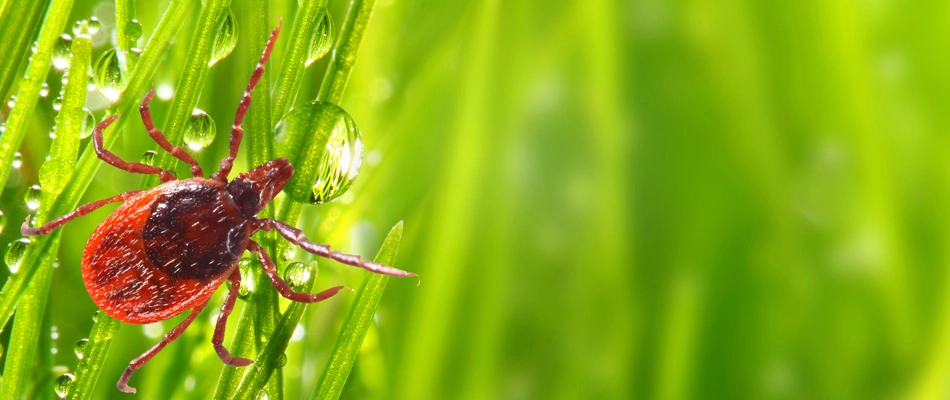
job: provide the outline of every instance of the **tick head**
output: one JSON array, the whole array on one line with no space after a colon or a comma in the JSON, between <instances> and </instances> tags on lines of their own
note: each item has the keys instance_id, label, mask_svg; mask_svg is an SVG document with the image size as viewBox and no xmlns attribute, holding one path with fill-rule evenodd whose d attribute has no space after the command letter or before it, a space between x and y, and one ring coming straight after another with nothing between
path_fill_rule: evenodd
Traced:
<instances>
[{"instance_id":1,"label":"tick head","mask_svg":"<svg viewBox=\"0 0 950 400\"><path fill-rule=\"evenodd\" d=\"M278 158L239 175L229 183L226 189L247 217L254 216L280 192L293 175L294 171L293 167L286 158Z\"/></svg>"}]
</instances>

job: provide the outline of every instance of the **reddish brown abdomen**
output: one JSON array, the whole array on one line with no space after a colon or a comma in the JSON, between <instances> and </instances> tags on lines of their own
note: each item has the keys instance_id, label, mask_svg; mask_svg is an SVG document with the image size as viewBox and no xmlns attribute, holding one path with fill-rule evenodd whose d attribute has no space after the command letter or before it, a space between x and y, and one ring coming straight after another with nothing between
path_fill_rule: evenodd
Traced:
<instances>
[{"instance_id":1,"label":"reddish brown abdomen","mask_svg":"<svg viewBox=\"0 0 950 400\"><path fill-rule=\"evenodd\" d=\"M96 229L84 250L82 272L86 287L94 302L110 316L129 323L147 323L164 320L204 303L230 274L244 250L249 233L236 207L218 182L200 179L191 179L163 184L125 202Z\"/></svg>"}]
</instances>

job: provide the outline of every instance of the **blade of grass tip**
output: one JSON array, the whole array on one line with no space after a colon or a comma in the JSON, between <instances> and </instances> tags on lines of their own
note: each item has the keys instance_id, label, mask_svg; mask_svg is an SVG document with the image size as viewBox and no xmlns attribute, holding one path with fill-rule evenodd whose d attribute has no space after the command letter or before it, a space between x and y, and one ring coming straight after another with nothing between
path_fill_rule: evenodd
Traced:
<instances>
[{"instance_id":1,"label":"blade of grass tip","mask_svg":"<svg viewBox=\"0 0 950 400\"><path fill-rule=\"evenodd\" d=\"M180 29L189 9L188 5L195 0L172 0L133 71L125 89L120 95L116 108L121 115L131 115L138 105L141 96L147 90L149 83L174 36ZM75 209L101 163L91 146L87 146L62 194L53 203L51 215L62 215ZM22 295L24 287L34 276L35 269L27 268L10 277L0 291L0 326L4 326L10 318L17 303ZM37 265L40 255L56 251L50 236L34 237L34 245L28 246L21 265ZM104 136L104 147L110 147L118 137L109 133L121 128L123 124L132 118L124 117L117 120Z\"/></svg>"},{"instance_id":2,"label":"blade of grass tip","mask_svg":"<svg viewBox=\"0 0 950 400\"><path fill-rule=\"evenodd\" d=\"M234 398L239 399L257 399L273 372L282 366L286 361L285 351L307 304L300 302L293 302L286 310L270 336L265 346L259 353L252 366L248 370L236 391ZM293 278L288 280L295 290L301 292L311 292L316 276L316 262L313 262L303 268L299 275L300 279L295 282Z\"/></svg>"},{"instance_id":3,"label":"blade of grass tip","mask_svg":"<svg viewBox=\"0 0 950 400\"><path fill-rule=\"evenodd\" d=\"M128 76L134 67L135 61L135 57L133 56L132 49L137 47L137 37L133 37L131 30L137 29L140 35L141 29L140 25L136 26L135 17L135 2L132 0L115 0L116 24L116 36L119 53L119 57L121 72L123 76Z\"/></svg>"},{"instance_id":4,"label":"blade of grass tip","mask_svg":"<svg viewBox=\"0 0 950 400\"><path fill-rule=\"evenodd\" d=\"M48 221L53 202L66 185L76 161L84 115L83 108L86 98L89 68L91 63L92 43L88 35L78 35L71 46L71 63L66 75L69 79L63 87L61 109L55 121L57 134L52 143L49 157L40 168L40 182L43 187L41 206L35 218L37 227ZM37 269L36 276L25 290L23 298L17 306L17 315L14 322L4 374L8 377L0 387L0 398L21 398L28 385L32 372L33 360L42 334L41 330L49 291L56 252L50 251L41 257L39 265L30 267ZM51 249L57 249L61 232L56 231Z\"/></svg>"},{"instance_id":5,"label":"blade of grass tip","mask_svg":"<svg viewBox=\"0 0 950 400\"><path fill-rule=\"evenodd\" d=\"M81 359L76 368L74 379L68 390L68 399L90 399L96 384L106 357L110 349L112 340L119 327L119 321L106 315L99 310L93 315L94 323L88 339L81 351Z\"/></svg>"},{"instance_id":6,"label":"blade of grass tip","mask_svg":"<svg viewBox=\"0 0 950 400\"><path fill-rule=\"evenodd\" d=\"M209 63L213 55L213 48L222 23L228 12L231 0L205 0L197 22L194 35L184 62L181 75L176 85L175 96L170 108L169 113L162 131L170 143L178 145L182 143L185 128L197 104L210 68ZM155 165L164 169L172 169L176 160L167 152L159 152L156 158ZM150 188L160 184L157 176L151 176L145 180L144 187Z\"/></svg>"},{"instance_id":7,"label":"blade of grass tip","mask_svg":"<svg viewBox=\"0 0 950 400\"><path fill-rule=\"evenodd\" d=\"M305 65L316 30L326 8L327 0L304 0L300 4L295 16L287 48L283 56L280 73L278 76L274 94L274 100L272 117L277 121L285 114L294 103L304 75Z\"/></svg>"},{"instance_id":8,"label":"blade of grass tip","mask_svg":"<svg viewBox=\"0 0 950 400\"><path fill-rule=\"evenodd\" d=\"M359 48L373 10L375 0L353 0L348 10L333 52L322 82L318 99L335 104L339 104L350 75L356 62Z\"/></svg>"},{"instance_id":9,"label":"blade of grass tip","mask_svg":"<svg viewBox=\"0 0 950 400\"><path fill-rule=\"evenodd\" d=\"M0 54L4 55L0 60L0 97L4 98L9 91L19 70L20 63L30 47L30 42L49 4L49 0L23 0L7 5L0 13L0 38L4 38L0 43Z\"/></svg>"},{"instance_id":10,"label":"blade of grass tip","mask_svg":"<svg viewBox=\"0 0 950 400\"><path fill-rule=\"evenodd\" d=\"M322 376L312 396L313 399L338 399L341 393L358 355L362 344L368 330L373 323L375 312L389 278L388 276L379 274L369 274L365 279L358 293L331 352ZM393 265L403 231L403 222L399 221L391 230L385 240L374 261L386 265Z\"/></svg>"},{"instance_id":11,"label":"blade of grass tip","mask_svg":"<svg viewBox=\"0 0 950 400\"><path fill-rule=\"evenodd\" d=\"M73 5L73 0L53 0L42 26L36 48L36 53L32 56L27 68L26 76L22 79L17 95L17 100L11 111L3 132L0 136L0 166L7 166L12 164L14 154L18 149L24 137L38 99L40 91L50 69L53 47L63 31ZM0 191L2 191L2 183L6 182L11 168L0 168Z\"/></svg>"}]
</instances>

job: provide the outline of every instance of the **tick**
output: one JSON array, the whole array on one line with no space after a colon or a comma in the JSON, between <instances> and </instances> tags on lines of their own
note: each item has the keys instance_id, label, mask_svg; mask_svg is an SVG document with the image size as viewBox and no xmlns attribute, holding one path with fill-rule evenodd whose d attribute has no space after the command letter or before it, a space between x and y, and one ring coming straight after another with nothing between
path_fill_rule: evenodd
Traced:
<instances>
[{"instance_id":1,"label":"tick","mask_svg":"<svg viewBox=\"0 0 950 400\"><path fill-rule=\"evenodd\" d=\"M417 275L332 250L330 246L309 241L302 231L282 221L257 217L258 213L278 194L293 175L294 169L287 159L278 158L239 175L232 181L227 180L243 136L242 122L252 100L251 93L260 79L281 28L280 21L271 34L239 104L231 131L229 153L220 163L220 169L207 179L195 158L179 147L173 146L153 124L149 108L154 91L146 95L140 106L140 114L148 133L162 149L191 166L192 179L177 180L171 171L145 164L125 161L103 147L103 132L119 115L108 118L94 128L93 141L98 157L107 163L130 173L157 175L164 183L149 190L126 192L116 196L87 204L40 227L29 227L29 215L21 228L22 235L31 236L47 234L67 223L107 204L121 202L120 206L98 226L85 247L82 260L82 276L88 292L97 306L110 316L126 323L145 324L165 320L189 310L190 314L160 341L131 362L116 384L120 391L134 393L136 389L127 386L132 374L181 334L207 305L211 296L222 283L229 282L230 287L216 324L212 339L215 350L225 364L237 367L252 364L250 359L233 357L223 345L226 322L233 309L240 286L239 259L246 250L256 254L268 278L282 296L297 302L314 303L331 297L344 287L336 286L315 294L296 292L278 275L274 261L251 236L254 232L275 230L288 241L313 254L373 272L398 277Z\"/></svg>"}]
</instances>

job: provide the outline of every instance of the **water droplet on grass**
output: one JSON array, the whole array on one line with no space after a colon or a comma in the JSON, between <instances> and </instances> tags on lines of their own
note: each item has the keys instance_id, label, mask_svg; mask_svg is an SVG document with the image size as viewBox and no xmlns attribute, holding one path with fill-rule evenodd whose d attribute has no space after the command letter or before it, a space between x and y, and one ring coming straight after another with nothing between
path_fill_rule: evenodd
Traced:
<instances>
[{"instance_id":1,"label":"water droplet on grass","mask_svg":"<svg viewBox=\"0 0 950 400\"><path fill-rule=\"evenodd\" d=\"M66 398L69 392L70 387L74 380L74 375L70 373L66 373L56 379L54 387L55 392L59 398Z\"/></svg>"},{"instance_id":2,"label":"water droplet on grass","mask_svg":"<svg viewBox=\"0 0 950 400\"><path fill-rule=\"evenodd\" d=\"M70 58L71 36L67 34L63 34L57 40L54 45L52 52L52 64L55 69L62 71L68 67Z\"/></svg>"},{"instance_id":3,"label":"water droplet on grass","mask_svg":"<svg viewBox=\"0 0 950 400\"><path fill-rule=\"evenodd\" d=\"M16 274L18 271L23 257L28 247L31 243L30 239L26 238L22 238L16 241L11 242L7 249L4 260L11 274Z\"/></svg>"},{"instance_id":4,"label":"water droplet on grass","mask_svg":"<svg viewBox=\"0 0 950 400\"><path fill-rule=\"evenodd\" d=\"M84 139L90 136L95 128L97 122L94 115L91 110L87 108L83 108L84 115L79 135L79 139Z\"/></svg>"},{"instance_id":5,"label":"water droplet on grass","mask_svg":"<svg viewBox=\"0 0 950 400\"><path fill-rule=\"evenodd\" d=\"M0 233L2 233L5 228L6 224L6 218L5 214L1 211L0 212Z\"/></svg>"},{"instance_id":6,"label":"water droplet on grass","mask_svg":"<svg viewBox=\"0 0 950 400\"><path fill-rule=\"evenodd\" d=\"M88 34L91 36L95 35L101 28L101 24L98 18L94 16L89 19L88 24Z\"/></svg>"},{"instance_id":7,"label":"water droplet on grass","mask_svg":"<svg viewBox=\"0 0 950 400\"><path fill-rule=\"evenodd\" d=\"M38 209L40 205L40 201L42 193L42 189L40 185L33 185L29 188L28 188L24 196L24 200L26 205L29 210L34 211Z\"/></svg>"},{"instance_id":8,"label":"water droplet on grass","mask_svg":"<svg viewBox=\"0 0 950 400\"><path fill-rule=\"evenodd\" d=\"M285 270L283 278L296 291L300 290L313 279L314 275L316 275L316 262L310 264L310 265L299 262L295 262L288 265Z\"/></svg>"},{"instance_id":9,"label":"water droplet on grass","mask_svg":"<svg viewBox=\"0 0 950 400\"><path fill-rule=\"evenodd\" d=\"M89 341L89 339L88 338L84 338L77 341L74 351L78 359L83 359L85 355L84 354L85 347L86 347Z\"/></svg>"},{"instance_id":10,"label":"water droplet on grass","mask_svg":"<svg viewBox=\"0 0 950 400\"><path fill-rule=\"evenodd\" d=\"M209 62L209 67L228 56L234 49L237 43L238 36L236 19L230 9L222 23L215 38L211 60Z\"/></svg>"},{"instance_id":11,"label":"water droplet on grass","mask_svg":"<svg viewBox=\"0 0 950 400\"><path fill-rule=\"evenodd\" d=\"M15 152L14 155L12 163L12 168L17 169L21 168L22 164L22 154L19 152Z\"/></svg>"},{"instance_id":12,"label":"water droplet on grass","mask_svg":"<svg viewBox=\"0 0 950 400\"><path fill-rule=\"evenodd\" d=\"M41 88L39 92L40 97L45 98L49 95L49 87L48 83L44 82L43 81Z\"/></svg>"},{"instance_id":13,"label":"water droplet on grass","mask_svg":"<svg viewBox=\"0 0 950 400\"><path fill-rule=\"evenodd\" d=\"M313 38L310 45L309 55L304 65L308 67L314 62L326 56L332 48L334 43L334 27L332 19L328 12L324 12L323 17L318 24Z\"/></svg>"},{"instance_id":14,"label":"water droplet on grass","mask_svg":"<svg viewBox=\"0 0 950 400\"><path fill-rule=\"evenodd\" d=\"M114 48L108 50L99 57L94 66L93 71L93 81L102 95L111 102L115 102L118 98L125 84L121 70L119 56L117 50Z\"/></svg>"},{"instance_id":15,"label":"water droplet on grass","mask_svg":"<svg viewBox=\"0 0 950 400\"><path fill-rule=\"evenodd\" d=\"M252 262L250 258L242 258L238 263L241 279L238 296L242 299L246 300L254 291L255 279L254 272L252 266Z\"/></svg>"},{"instance_id":16,"label":"water droplet on grass","mask_svg":"<svg viewBox=\"0 0 950 400\"><path fill-rule=\"evenodd\" d=\"M154 166L155 158L157 155L156 151L151 150L147 150L149 151L144 152L141 158L141 163Z\"/></svg>"},{"instance_id":17,"label":"water droplet on grass","mask_svg":"<svg viewBox=\"0 0 950 400\"><path fill-rule=\"evenodd\" d=\"M212 143L215 137L215 124L212 118L202 110L195 109L187 124L184 136L184 141L191 150L198 151L203 149Z\"/></svg>"},{"instance_id":18,"label":"water droplet on grass","mask_svg":"<svg viewBox=\"0 0 950 400\"><path fill-rule=\"evenodd\" d=\"M141 24L136 18L127 23L126 29L126 33L128 37L134 40L138 40L143 35L143 29Z\"/></svg>"}]
</instances>

